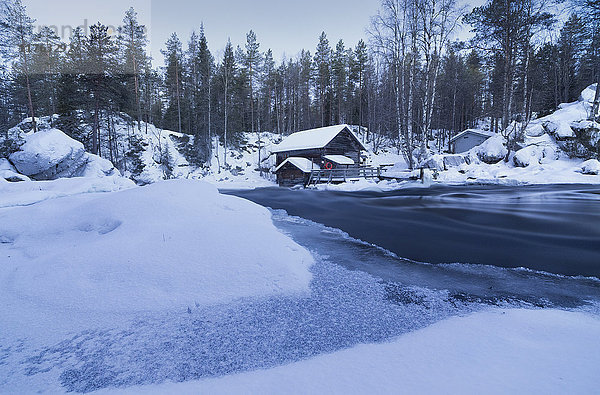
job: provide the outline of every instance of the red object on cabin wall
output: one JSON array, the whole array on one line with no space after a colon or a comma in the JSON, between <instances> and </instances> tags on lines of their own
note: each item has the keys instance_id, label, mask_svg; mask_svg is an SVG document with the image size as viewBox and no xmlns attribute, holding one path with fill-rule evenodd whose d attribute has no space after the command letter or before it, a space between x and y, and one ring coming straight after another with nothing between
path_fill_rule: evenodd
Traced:
<instances>
[{"instance_id":1,"label":"red object on cabin wall","mask_svg":"<svg viewBox=\"0 0 600 395\"><path fill-rule=\"evenodd\" d=\"M326 162L325 167L325 168L329 170L333 168L333 166L331 162Z\"/></svg>"}]
</instances>

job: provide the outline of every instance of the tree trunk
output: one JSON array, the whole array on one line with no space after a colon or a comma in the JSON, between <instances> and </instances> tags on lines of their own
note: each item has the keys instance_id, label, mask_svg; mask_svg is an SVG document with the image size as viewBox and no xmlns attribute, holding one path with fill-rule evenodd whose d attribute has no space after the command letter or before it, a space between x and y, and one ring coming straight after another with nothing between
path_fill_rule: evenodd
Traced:
<instances>
[{"instance_id":1,"label":"tree trunk","mask_svg":"<svg viewBox=\"0 0 600 395\"><path fill-rule=\"evenodd\" d=\"M181 122L181 116L180 99L179 82L178 73L179 75L178 68L178 61L176 64L176 92L177 98L178 118L178 128L179 128L178 132L182 133Z\"/></svg>"},{"instance_id":2,"label":"tree trunk","mask_svg":"<svg viewBox=\"0 0 600 395\"><path fill-rule=\"evenodd\" d=\"M32 120L34 134L37 132L37 124L35 116L35 113L33 105L29 75L29 69L26 45L25 40L23 36L21 36L21 50L23 58L24 63L24 67L26 82L26 86L28 98L28 104L30 113Z\"/></svg>"}]
</instances>

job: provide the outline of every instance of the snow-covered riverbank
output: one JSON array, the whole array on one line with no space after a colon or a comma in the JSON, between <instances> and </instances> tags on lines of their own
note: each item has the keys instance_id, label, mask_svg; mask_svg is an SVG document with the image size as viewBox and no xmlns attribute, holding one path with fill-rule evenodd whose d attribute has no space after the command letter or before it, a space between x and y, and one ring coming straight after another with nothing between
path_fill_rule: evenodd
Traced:
<instances>
[{"instance_id":1,"label":"snow-covered riverbank","mask_svg":"<svg viewBox=\"0 0 600 395\"><path fill-rule=\"evenodd\" d=\"M540 296L488 299L413 283L412 276L427 276L416 263L380 261L374 264L409 265L416 271L402 283L383 279L360 269L363 254L393 259L376 247L356 243L332 229L278 213L273 219L302 227L304 234L320 238L315 243L294 241L273 225L271 212L246 200L218 194L214 187L198 180L173 180L140 187L119 179L104 177L0 184L0 296L3 302L0 308L0 392L75 391L183 392L249 390L276 392L306 389L336 392L358 391L374 384L379 391L396 390L401 383L408 390L435 390L428 377L469 377L470 381L455 380L451 389L473 391L492 381L500 391L517 388L525 377L534 378L522 388L544 390L549 384L584 390L598 384L590 373L600 354L590 343L600 332L593 281L557 278L567 295L589 293L592 303L561 296L554 302ZM541 297L552 310L515 310L536 306ZM545 284L546 280L527 280L518 272L510 273L523 281ZM574 312L556 311L566 299ZM501 370L513 381L497 382ZM342 257L357 266L350 268L342 266ZM302 245L314 248L311 255Z\"/></svg>"}]
</instances>

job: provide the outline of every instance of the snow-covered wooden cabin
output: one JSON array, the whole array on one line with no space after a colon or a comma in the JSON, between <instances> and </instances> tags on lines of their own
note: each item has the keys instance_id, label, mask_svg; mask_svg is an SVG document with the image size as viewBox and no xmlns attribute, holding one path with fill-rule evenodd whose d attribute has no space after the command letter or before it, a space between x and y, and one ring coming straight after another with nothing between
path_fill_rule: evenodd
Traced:
<instances>
[{"instance_id":1,"label":"snow-covered wooden cabin","mask_svg":"<svg viewBox=\"0 0 600 395\"><path fill-rule=\"evenodd\" d=\"M276 157L276 168L277 180L280 185L293 185L307 182L310 176L311 171L325 169L355 168L360 166L361 160L361 151L366 151L366 148L347 125L337 125L303 131L291 134L280 143L273 147L272 152Z\"/></svg>"}]
</instances>

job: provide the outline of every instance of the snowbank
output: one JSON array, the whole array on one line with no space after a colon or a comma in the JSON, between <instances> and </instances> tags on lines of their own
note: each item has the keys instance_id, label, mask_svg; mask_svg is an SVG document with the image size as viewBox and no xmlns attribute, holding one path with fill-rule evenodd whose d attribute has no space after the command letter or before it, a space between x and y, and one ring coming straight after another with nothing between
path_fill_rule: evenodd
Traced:
<instances>
[{"instance_id":1,"label":"snowbank","mask_svg":"<svg viewBox=\"0 0 600 395\"><path fill-rule=\"evenodd\" d=\"M582 313L553 310L516 310L496 310L447 319L418 331L407 334L389 343L364 345L271 369L255 371L207 380L136 387L117 391L121 393L284 393L288 394L317 393L430 393L595 393L600 385L600 318ZM100 393L111 393L116 391L105 390Z\"/></svg>"},{"instance_id":2,"label":"snowbank","mask_svg":"<svg viewBox=\"0 0 600 395\"><path fill-rule=\"evenodd\" d=\"M561 158L563 159L550 161L546 163L533 163L526 167L516 167L502 161L493 165L481 164L473 164L460 168L449 169L448 171L440 172L436 181L440 183L457 184L466 184L470 183L481 184L496 184L507 185L530 184L600 184L600 176L592 175L586 175L581 173L581 160L572 160Z\"/></svg>"},{"instance_id":3,"label":"snowbank","mask_svg":"<svg viewBox=\"0 0 600 395\"><path fill-rule=\"evenodd\" d=\"M254 297L285 293L306 292L311 276L308 270L313 261L310 253L279 232L272 223L268 210L243 199L219 194L215 187L203 182L188 180L173 180L107 194L86 194L47 200L31 206L7 208L0 211L0 299L26 304L48 311L70 311L111 313L184 309L190 306L229 302L242 297ZM5 301L0 316L9 317L9 311L18 308ZM18 183L34 189L39 183Z\"/></svg>"},{"instance_id":4,"label":"snowbank","mask_svg":"<svg viewBox=\"0 0 600 395\"><path fill-rule=\"evenodd\" d=\"M80 194L117 191L134 187L135 185L131 180L117 176L94 178L84 178L80 177L74 178L65 178L49 181L42 181L10 182L0 183L0 209L3 208L17 206L28 206L41 201Z\"/></svg>"}]
</instances>

